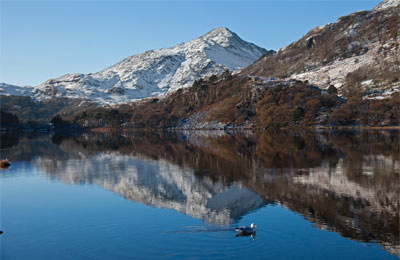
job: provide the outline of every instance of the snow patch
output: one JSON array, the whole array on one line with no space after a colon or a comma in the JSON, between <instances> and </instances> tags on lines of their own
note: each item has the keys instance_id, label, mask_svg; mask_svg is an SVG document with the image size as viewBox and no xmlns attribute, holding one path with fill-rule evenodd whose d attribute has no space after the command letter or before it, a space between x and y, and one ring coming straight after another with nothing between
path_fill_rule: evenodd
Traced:
<instances>
[{"instance_id":1,"label":"snow patch","mask_svg":"<svg viewBox=\"0 0 400 260\"><path fill-rule=\"evenodd\" d=\"M394 7L400 5L400 0L385 0L383 1L374 8L372 9L375 10L382 10L387 8Z\"/></svg>"},{"instance_id":2,"label":"snow patch","mask_svg":"<svg viewBox=\"0 0 400 260\"><path fill-rule=\"evenodd\" d=\"M336 60L331 64L324 66L302 73L290 76L290 79L305 81L308 80L310 84L316 85L326 90L331 85L333 85L339 89L344 85L348 74L355 71L361 67L366 66L373 66L381 53L381 48L389 48L390 42L383 45L379 43L375 43L368 46L369 51L361 55L339 60L341 59ZM400 91L400 86L397 82L393 84L381 89L380 93L374 93L373 98L385 98L391 95L392 93ZM369 79L360 83L365 87L372 86L373 80ZM388 57L398 57L400 51L395 48L388 51L390 51L394 53Z\"/></svg>"}]
</instances>

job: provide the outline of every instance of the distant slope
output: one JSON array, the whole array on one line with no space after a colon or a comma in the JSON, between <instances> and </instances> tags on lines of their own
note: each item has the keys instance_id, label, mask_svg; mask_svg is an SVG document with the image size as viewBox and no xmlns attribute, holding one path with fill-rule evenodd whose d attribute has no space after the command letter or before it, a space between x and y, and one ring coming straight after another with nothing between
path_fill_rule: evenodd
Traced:
<instances>
[{"instance_id":1,"label":"distant slope","mask_svg":"<svg viewBox=\"0 0 400 260\"><path fill-rule=\"evenodd\" d=\"M33 94L33 87L29 86L18 86L10 84L2 83L0 83L0 95L7 95L26 96L32 96Z\"/></svg>"},{"instance_id":2,"label":"distant slope","mask_svg":"<svg viewBox=\"0 0 400 260\"><path fill-rule=\"evenodd\" d=\"M88 102L81 99L55 98L50 99L46 99L39 101L34 99L30 96L24 95L26 96L16 95L5 96L1 95L0 98L0 109L6 112L16 115L21 123L33 122L34 121L40 123L46 123L50 122L54 115L57 113L61 114L64 117L68 116L72 116L73 114L89 108L97 107L97 105L92 102Z\"/></svg>"},{"instance_id":3,"label":"distant slope","mask_svg":"<svg viewBox=\"0 0 400 260\"><path fill-rule=\"evenodd\" d=\"M370 97L384 97L400 90L400 83L399 79L400 71L400 25L400 1L389 0L381 3L372 10L359 12L341 17L334 23L316 27L299 40L281 49L275 54L262 58L241 72L242 73L267 77L271 76L304 80L327 89L331 84L340 89L343 93L350 88L365 90Z\"/></svg>"}]
</instances>

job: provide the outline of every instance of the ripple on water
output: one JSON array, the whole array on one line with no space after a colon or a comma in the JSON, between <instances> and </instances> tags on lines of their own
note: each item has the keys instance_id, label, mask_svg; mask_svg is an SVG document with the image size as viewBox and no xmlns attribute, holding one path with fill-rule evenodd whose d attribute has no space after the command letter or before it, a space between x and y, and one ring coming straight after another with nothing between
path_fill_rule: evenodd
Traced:
<instances>
[{"instance_id":1,"label":"ripple on water","mask_svg":"<svg viewBox=\"0 0 400 260\"><path fill-rule=\"evenodd\" d=\"M68 255L74 259L128 259L135 257L142 259L153 259L157 258L172 259L183 258L198 259L211 258L215 259L251 257L252 258L260 258L259 252L266 246L260 239L252 240L251 237L235 237L236 232L232 228L222 227L186 226L182 228L174 226L167 227L153 226L147 226L139 230L133 230L130 228L125 228L120 225L99 225L97 226L87 226L85 232L85 239L81 239L73 232L65 230L58 230L58 235L67 236L71 237L63 246L65 252L58 252L61 259L63 254ZM40 245L40 240L36 242ZM133 251L135 255L131 255Z\"/></svg>"}]
</instances>

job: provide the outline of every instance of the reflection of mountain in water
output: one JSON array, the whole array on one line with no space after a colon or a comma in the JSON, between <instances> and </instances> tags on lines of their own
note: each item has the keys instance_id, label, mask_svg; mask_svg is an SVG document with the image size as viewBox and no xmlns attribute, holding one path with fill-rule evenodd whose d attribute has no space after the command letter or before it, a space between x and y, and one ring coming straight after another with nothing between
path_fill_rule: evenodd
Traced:
<instances>
[{"instance_id":1,"label":"reflection of mountain in water","mask_svg":"<svg viewBox=\"0 0 400 260\"><path fill-rule=\"evenodd\" d=\"M68 183L94 183L116 192L132 200L155 206L172 208L184 213L216 223L230 223L249 211L259 207L266 201L278 203L302 215L320 228L331 230L358 241L376 241L393 254L400 255L399 237L399 173L400 167L399 132L366 131L358 133L332 132L310 133L246 133L232 134L220 132L150 133L137 133L131 137L88 135L59 141L59 146L52 144L59 152L44 154L35 160L36 165L44 169L50 176ZM53 154L60 156L69 153L69 160L54 159ZM18 157L11 149L9 158ZM25 142L20 140L18 147Z\"/></svg>"},{"instance_id":2,"label":"reflection of mountain in water","mask_svg":"<svg viewBox=\"0 0 400 260\"><path fill-rule=\"evenodd\" d=\"M228 186L220 182L214 182L210 179L195 176L192 169L175 165L164 160L153 160L109 153L101 153L88 159L73 159L61 162L43 158L38 159L33 163L39 166L53 178L72 184L79 184L86 183L98 185L115 192L130 200L158 207L170 208L178 211L213 223L224 224L230 224L248 212L265 204L264 200L244 187L234 184Z\"/></svg>"}]
</instances>

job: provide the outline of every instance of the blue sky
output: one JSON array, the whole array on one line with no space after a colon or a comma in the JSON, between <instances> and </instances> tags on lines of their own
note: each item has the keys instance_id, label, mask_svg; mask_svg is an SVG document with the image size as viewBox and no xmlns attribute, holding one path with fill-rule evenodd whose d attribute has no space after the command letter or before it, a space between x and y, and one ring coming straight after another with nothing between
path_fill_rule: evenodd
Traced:
<instances>
[{"instance_id":1,"label":"blue sky","mask_svg":"<svg viewBox=\"0 0 400 260\"><path fill-rule=\"evenodd\" d=\"M86 73L95 72L110 66L131 55L141 53L147 50L167 47L196 38L217 27L227 27L245 40L256 44L267 49L279 49L303 36L313 27L336 21L338 17L357 11L372 9L380 0L313 0L303 1L297 0L233 1L225 0L203 1L198 0L176 1L52 1L10 1L0 0L0 82L19 85L37 85L48 79L57 77L67 73Z\"/></svg>"}]
</instances>

